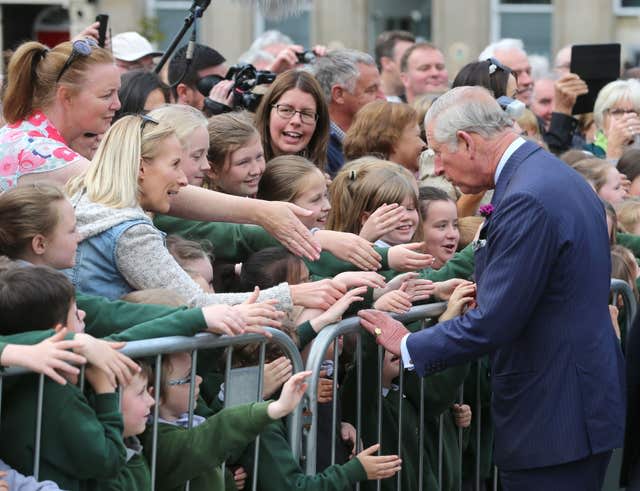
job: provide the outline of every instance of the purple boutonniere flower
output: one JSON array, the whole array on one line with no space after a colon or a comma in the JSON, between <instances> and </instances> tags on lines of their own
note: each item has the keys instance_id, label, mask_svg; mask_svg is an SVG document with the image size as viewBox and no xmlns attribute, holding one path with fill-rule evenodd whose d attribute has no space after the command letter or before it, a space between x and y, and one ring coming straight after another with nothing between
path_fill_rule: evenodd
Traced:
<instances>
[{"instance_id":1,"label":"purple boutonniere flower","mask_svg":"<svg viewBox=\"0 0 640 491\"><path fill-rule=\"evenodd\" d=\"M494 208L492 204L488 204L481 206L479 209L479 213L481 216L486 218L490 217L494 210Z\"/></svg>"}]
</instances>

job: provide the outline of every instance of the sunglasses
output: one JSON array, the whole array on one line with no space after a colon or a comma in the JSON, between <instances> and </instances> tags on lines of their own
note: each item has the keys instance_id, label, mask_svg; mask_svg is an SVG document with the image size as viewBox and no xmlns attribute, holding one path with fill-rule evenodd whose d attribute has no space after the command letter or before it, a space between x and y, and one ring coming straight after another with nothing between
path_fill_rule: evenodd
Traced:
<instances>
[{"instance_id":1,"label":"sunglasses","mask_svg":"<svg viewBox=\"0 0 640 491\"><path fill-rule=\"evenodd\" d=\"M71 53L57 76L56 83L59 82L64 73L68 70L72 63L80 57L88 57L92 52L93 48L98 47L98 45L94 39L90 38L84 39L73 41Z\"/></svg>"}]
</instances>

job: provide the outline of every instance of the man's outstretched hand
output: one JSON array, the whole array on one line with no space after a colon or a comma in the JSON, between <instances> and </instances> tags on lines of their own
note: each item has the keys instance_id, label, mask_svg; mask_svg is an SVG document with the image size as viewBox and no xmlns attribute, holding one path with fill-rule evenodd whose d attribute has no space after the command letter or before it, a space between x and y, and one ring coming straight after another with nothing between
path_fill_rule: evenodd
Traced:
<instances>
[{"instance_id":1,"label":"man's outstretched hand","mask_svg":"<svg viewBox=\"0 0 640 491\"><path fill-rule=\"evenodd\" d=\"M359 311L358 314L361 319L361 326L375 337L377 343L392 353L399 356L401 355L401 340L405 335L410 333L401 322L394 319L389 315L383 312L369 309Z\"/></svg>"}]
</instances>

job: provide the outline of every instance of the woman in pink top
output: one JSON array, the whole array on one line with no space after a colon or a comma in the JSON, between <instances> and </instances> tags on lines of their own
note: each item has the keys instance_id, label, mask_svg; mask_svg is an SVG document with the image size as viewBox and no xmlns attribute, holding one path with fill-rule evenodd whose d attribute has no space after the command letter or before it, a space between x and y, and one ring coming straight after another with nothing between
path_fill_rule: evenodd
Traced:
<instances>
[{"instance_id":1,"label":"woman in pink top","mask_svg":"<svg viewBox=\"0 0 640 491\"><path fill-rule=\"evenodd\" d=\"M7 124L0 129L0 190L10 189L21 182L45 179L64 184L68 178L81 172L89 164L86 159L70 148L70 143L83 137L88 133L103 134L109 127L114 114L120 105L117 93L120 86L120 77L110 52L98 46L92 38L69 42L62 43L51 49L37 42L28 42L21 45L11 58L8 71L8 83L3 102L3 111Z\"/></svg>"}]
</instances>

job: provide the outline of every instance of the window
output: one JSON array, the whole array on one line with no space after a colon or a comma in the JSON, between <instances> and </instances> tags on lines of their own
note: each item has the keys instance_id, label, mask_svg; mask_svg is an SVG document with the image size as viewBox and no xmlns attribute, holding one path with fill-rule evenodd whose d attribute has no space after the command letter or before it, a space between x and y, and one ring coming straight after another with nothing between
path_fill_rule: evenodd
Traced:
<instances>
[{"instance_id":1,"label":"window","mask_svg":"<svg viewBox=\"0 0 640 491\"><path fill-rule=\"evenodd\" d=\"M613 0L613 9L615 14L619 16L635 16L640 15L640 0Z\"/></svg>"},{"instance_id":2,"label":"window","mask_svg":"<svg viewBox=\"0 0 640 491\"><path fill-rule=\"evenodd\" d=\"M188 15L188 11L192 4L192 1L176 0L147 0L147 9L150 17L157 20L157 26L158 47L162 50L166 50L176 34L177 34L184 24L184 20ZM186 44L192 31L190 29L185 35L179 45ZM197 36L199 41L202 19L198 19L198 31Z\"/></svg>"},{"instance_id":3,"label":"window","mask_svg":"<svg viewBox=\"0 0 640 491\"><path fill-rule=\"evenodd\" d=\"M492 24L491 29L492 41L496 41L502 38L516 38L523 40L527 54L537 54L551 58L551 35L553 6L551 0L492 0Z\"/></svg>"},{"instance_id":4,"label":"window","mask_svg":"<svg viewBox=\"0 0 640 491\"><path fill-rule=\"evenodd\" d=\"M264 32L270 30L277 30L291 38L295 44L301 45L306 49L312 49L312 40L310 36L312 3L308 2L296 15L288 15L281 18L272 19L268 17L263 16L259 9L255 9L254 30L254 39Z\"/></svg>"},{"instance_id":5,"label":"window","mask_svg":"<svg viewBox=\"0 0 640 491\"><path fill-rule=\"evenodd\" d=\"M413 33L423 40L430 40L432 35L431 30L431 0L404 0L401 2L385 0L372 0L369 4L369 35L368 44L370 53L374 53L375 41L378 35L383 32L389 30L405 30Z\"/></svg>"}]
</instances>

